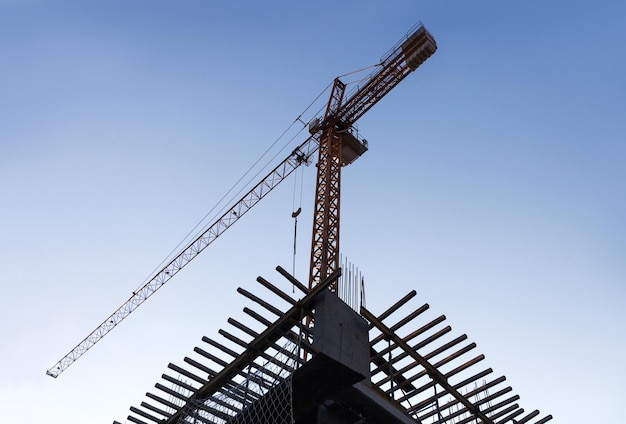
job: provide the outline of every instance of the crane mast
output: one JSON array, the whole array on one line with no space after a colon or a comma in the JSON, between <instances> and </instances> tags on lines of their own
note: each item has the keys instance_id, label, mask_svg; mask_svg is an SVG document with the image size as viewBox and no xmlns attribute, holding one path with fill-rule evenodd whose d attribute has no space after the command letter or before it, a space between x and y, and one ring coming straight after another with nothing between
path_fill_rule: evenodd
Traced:
<instances>
[{"instance_id":1,"label":"crane mast","mask_svg":"<svg viewBox=\"0 0 626 424\"><path fill-rule=\"evenodd\" d=\"M383 59L375 71L344 102L346 85L338 79L335 80L323 120L315 120L310 126L310 133L319 135L320 143L318 160L309 282L309 287L313 288L339 267L340 203L340 191L341 167L353 162L367 150L367 141L359 139L353 126L358 119L436 51L437 47L435 39L420 23L409 35L398 42ZM337 292L336 282L328 289Z\"/></svg>"},{"instance_id":2,"label":"crane mast","mask_svg":"<svg viewBox=\"0 0 626 424\"><path fill-rule=\"evenodd\" d=\"M329 123L322 131L319 148L319 157L317 167L316 194L314 209L313 231L310 266L309 288L312 288L339 266L339 217L342 138L342 134L336 129L331 120L337 113L345 92L346 85L338 79L335 79L324 119ZM328 288L336 293L336 281Z\"/></svg>"}]
</instances>

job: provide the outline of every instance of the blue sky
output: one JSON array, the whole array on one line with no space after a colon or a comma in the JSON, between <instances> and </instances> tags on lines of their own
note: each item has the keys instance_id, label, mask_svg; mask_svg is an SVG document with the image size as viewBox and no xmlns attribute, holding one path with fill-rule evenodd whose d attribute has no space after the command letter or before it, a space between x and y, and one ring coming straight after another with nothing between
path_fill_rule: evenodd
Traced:
<instances>
[{"instance_id":1,"label":"blue sky","mask_svg":"<svg viewBox=\"0 0 626 424\"><path fill-rule=\"evenodd\" d=\"M365 274L368 309L381 312L413 288L437 313L445 313L455 331L467 333L497 373L506 375L526 410L537 408L563 422L617 422L624 395L626 299L626 53L625 7L619 2L553 2L373 1L315 2L119 1L93 2L30 0L0 0L0 254L3 259L0 354L4 366L0 389L5 421L68 423L124 421L130 406L139 404L171 361L179 363L205 335L212 336L245 305L235 287L254 287L258 274L278 283L275 265L291 266L295 178L285 182L128 319L55 381L44 372L118 307L234 183L335 77L373 64L419 19L437 39L439 51L361 119L358 127L370 144L370 151L343 172L341 250ZM306 282L315 167L303 169L303 212L299 220L297 276Z\"/></svg>"}]
</instances>

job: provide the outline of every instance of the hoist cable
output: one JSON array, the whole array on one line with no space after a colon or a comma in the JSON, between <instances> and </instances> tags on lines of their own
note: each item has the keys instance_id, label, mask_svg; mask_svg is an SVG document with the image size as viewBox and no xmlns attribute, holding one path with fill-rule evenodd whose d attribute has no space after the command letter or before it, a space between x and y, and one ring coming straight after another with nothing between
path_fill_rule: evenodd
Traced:
<instances>
[{"instance_id":1,"label":"hoist cable","mask_svg":"<svg viewBox=\"0 0 626 424\"><path fill-rule=\"evenodd\" d=\"M367 70L375 68L383 65L383 63L381 62L373 65L353 71L343 74L337 77L338 78L340 78L354 74L363 72Z\"/></svg>"}]
</instances>

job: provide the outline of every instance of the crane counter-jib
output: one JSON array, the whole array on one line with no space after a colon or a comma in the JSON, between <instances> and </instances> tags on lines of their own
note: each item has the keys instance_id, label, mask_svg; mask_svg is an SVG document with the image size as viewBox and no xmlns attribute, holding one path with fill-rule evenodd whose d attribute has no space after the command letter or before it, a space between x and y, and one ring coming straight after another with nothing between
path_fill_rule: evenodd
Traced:
<instances>
[{"instance_id":1,"label":"crane counter-jib","mask_svg":"<svg viewBox=\"0 0 626 424\"><path fill-rule=\"evenodd\" d=\"M345 127L349 127L354 123L375 104L387 94L409 74L415 70L436 52L437 45L433 36L428 32L424 26L420 25L417 29L401 40L382 60L379 67L361 84L349 94L348 98L340 108L335 118Z\"/></svg>"}]
</instances>

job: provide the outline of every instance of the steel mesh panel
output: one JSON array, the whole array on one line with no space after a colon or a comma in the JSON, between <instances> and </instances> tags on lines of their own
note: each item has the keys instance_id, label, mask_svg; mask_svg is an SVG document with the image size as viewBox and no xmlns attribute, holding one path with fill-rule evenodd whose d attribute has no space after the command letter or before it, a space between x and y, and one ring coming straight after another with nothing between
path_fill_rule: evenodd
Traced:
<instances>
[{"instance_id":1,"label":"steel mesh panel","mask_svg":"<svg viewBox=\"0 0 626 424\"><path fill-rule=\"evenodd\" d=\"M257 423L280 424L293 424L293 395L292 374L284 368L296 369L298 365L293 356L288 356L278 351L272 361L268 361L241 381L228 387L205 400L198 400L191 402L177 422L181 424L246 424ZM295 343L289 341L284 347L287 352L297 355L299 346ZM288 365L289 367L279 366L278 364Z\"/></svg>"}]
</instances>

